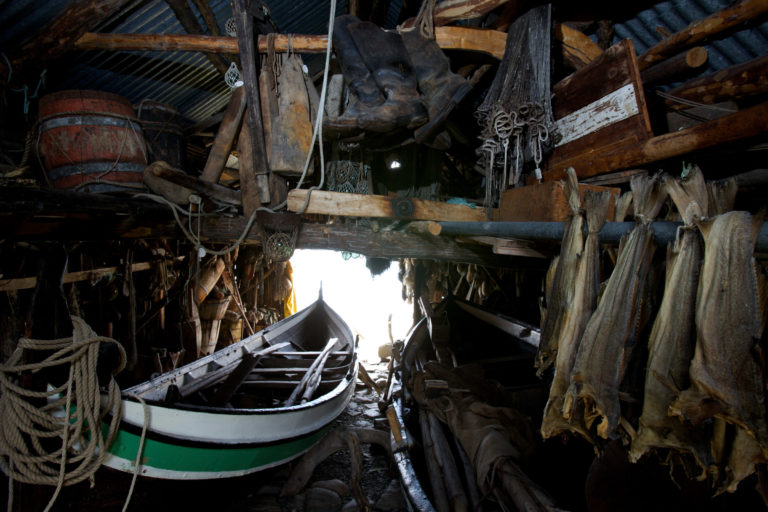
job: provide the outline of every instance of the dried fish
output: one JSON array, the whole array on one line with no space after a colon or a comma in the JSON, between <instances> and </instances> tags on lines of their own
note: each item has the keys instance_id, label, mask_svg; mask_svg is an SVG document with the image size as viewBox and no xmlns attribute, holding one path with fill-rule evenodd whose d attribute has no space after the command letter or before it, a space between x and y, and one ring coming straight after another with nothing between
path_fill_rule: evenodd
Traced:
<instances>
[{"instance_id":1,"label":"dried fish","mask_svg":"<svg viewBox=\"0 0 768 512\"><path fill-rule=\"evenodd\" d=\"M567 248L578 253L575 275L569 285L570 302L566 311L561 330L558 334L555 370L541 428L542 437L547 438L567 430L573 430L588 438L589 434L583 423L583 418L577 416L568 421L562 414L564 398L570 382L570 378L582 334L596 306L599 283L599 240L598 235L605 223L611 196L609 192L598 192L587 190L584 197L588 234L584 247L571 247Z\"/></svg>"},{"instance_id":2,"label":"dried fish","mask_svg":"<svg viewBox=\"0 0 768 512\"><path fill-rule=\"evenodd\" d=\"M723 477L723 482L715 495L725 492L735 492L740 482L755 472L757 464L765 464L768 460L765 453L757 440L745 430L739 427L735 427L736 432L730 446L730 451L725 471L720 472Z\"/></svg>"},{"instance_id":3,"label":"dried fish","mask_svg":"<svg viewBox=\"0 0 768 512\"><path fill-rule=\"evenodd\" d=\"M582 209L577 178L573 168L569 168L566 173L567 177L566 181L561 183L569 205L572 211L572 215L567 222L561 246L561 252L555 270L547 305L547 312L543 322L538 353L536 360L537 373L540 377L555 361L557 356L558 343L566 326L570 308L572 303L578 263L584 246L584 232L585 216Z\"/></svg>"},{"instance_id":4,"label":"dried fish","mask_svg":"<svg viewBox=\"0 0 768 512\"><path fill-rule=\"evenodd\" d=\"M766 423L762 368L756 356L760 325L753 253L757 230L763 219L751 217L748 212L732 211L698 223L705 240L705 255L700 278L696 309L697 340L694 357L690 366L691 384L670 407L670 412L696 424L715 416L744 429L759 442L765 452L768 447L768 427Z\"/></svg>"},{"instance_id":5,"label":"dried fish","mask_svg":"<svg viewBox=\"0 0 768 512\"><path fill-rule=\"evenodd\" d=\"M733 210L735 199L738 189L737 181L733 178L716 181L707 182L709 201L708 217L713 217Z\"/></svg>"},{"instance_id":6,"label":"dried fish","mask_svg":"<svg viewBox=\"0 0 768 512\"><path fill-rule=\"evenodd\" d=\"M619 388L630 358L637 343L640 330L638 323L646 279L656 247L651 222L661 209L665 197L660 188L657 177L650 178L639 176L632 179L630 184L633 194L636 225L621 241L616 267L610 277L596 309L589 321L581 340L563 410L564 414L571 419L575 416L577 408L583 407L587 427L591 427L596 419L602 419L597 428L597 434L604 438L614 438L620 415Z\"/></svg>"},{"instance_id":7,"label":"dried fish","mask_svg":"<svg viewBox=\"0 0 768 512\"><path fill-rule=\"evenodd\" d=\"M643 407L638 434L632 441L630 460L636 462L651 449L667 448L691 453L704 472L709 464L708 437L705 432L691 429L677 418L668 415L668 407L676 398L680 390L689 387L689 367L695 349L695 307L702 253L702 249L695 220L707 212L707 186L701 171L694 167L684 179L666 178L663 185L675 204L685 225L667 251L667 269L664 295L653 325L649 339L649 353L645 383Z\"/></svg>"},{"instance_id":8,"label":"dried fish","mask_svg":"<svg viewBox=\"0 0 768 512\"><path fill-rule=\"evenodd\" d=\"M616 198L614 220L617 222L624 222L629 213L629 210L632 205L633 195L631 191L629 191Z\"/></svg>"},{"instance_id":9,"label":"dried fish","mask_svg":"<svg viewBox=\"0 0 768 512\"><path fill-rule=\"evenodd\" d=\"M740 482L755 472L758 465L768 463L768 458L757 440L745 430L739 427L734 427L736 431L730 446L727 463L724 471L716 471L723 476L723 481L716 494L724 492L735 492ZM766 324L768 320L768 277L765 272L766 268L762 265L756 262L754 267L756 278L758 297L758 307L760 322L759 329L760 337L764 336ZM765 378L765 362L763 358L760 365Z\"/></svg>"}]
</instances>

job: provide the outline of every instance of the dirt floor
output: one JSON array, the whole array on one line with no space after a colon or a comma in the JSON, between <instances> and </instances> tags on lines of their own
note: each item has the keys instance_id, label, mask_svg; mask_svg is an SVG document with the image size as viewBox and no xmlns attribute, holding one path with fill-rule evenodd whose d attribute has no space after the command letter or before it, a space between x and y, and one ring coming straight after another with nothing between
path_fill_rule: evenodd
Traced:
<instances>
[{"instance_id":1,"label":"dirt floor","mask_svg":"<svg viewBox=\"0 0 768 512\"><path fill-rule=\"evenodd\" d=\"M282 487L298 460L257 474L227 480L185 482L138 478L128 510L142 512L183 510L187 512L348 512L363 510L357 503L350 488L351 459L347 449L334 453L316 467L308 484L300 493L292 497L281 497ZM95 485L92 489L87 482L63 489L52 511L101 512L122 511L132 476L107 469L102 469L96 474ZM396 474L386 451L378 446L361 443L362 466L361 487L372 511L395 512L406 509ZM375 391L369 391L359 380L356 393L346 410L336 421L335 427L388 430L386 420L378 405L379 397ZM51 487L16 486L14 510L26 512L42 511L52 493ZM386 379L387 362L363 362L372 379L383 383ZM3 493L7 492L7 487L1 484Z\"/></svg>"}]
</instances>

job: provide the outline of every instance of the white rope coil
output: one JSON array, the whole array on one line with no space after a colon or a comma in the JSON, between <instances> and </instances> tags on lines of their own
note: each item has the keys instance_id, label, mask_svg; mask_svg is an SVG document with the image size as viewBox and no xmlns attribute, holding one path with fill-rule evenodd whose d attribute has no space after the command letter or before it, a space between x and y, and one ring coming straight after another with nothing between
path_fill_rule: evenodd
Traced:
<instances>
[{"instance_id":1,"label":"white rope coil","mask_svg":"<svg viewBox=\"0 0 768 512\"><path fill-rule=\"evenodd\" d=\"M115 339L99 336L80 318L72 316L73 336L54 340L20 339L17 348L7 362L0 366L0 415L2 422L0 429L0 468L10 479L25 483L57 486L56 490L45 510L49 510L62 487L78 483L92 477L106 456L108 448L116 436L121 417L121 400L119 387L113 378L109 382L106 403L102 404L96 370L100 343L113 343L118 347L121 359L119 367L112 374L119 373L125 366L126 356L122 347ZM70 378L61 386L43 391L32 391L21 386L24 372L32 373L67 364ZM21 359L25 351L38 351L50 353L41 362L24 364ZM108 432L104 435L102 429L102 420L111 413Z\"/></svg>"}]
</instances>

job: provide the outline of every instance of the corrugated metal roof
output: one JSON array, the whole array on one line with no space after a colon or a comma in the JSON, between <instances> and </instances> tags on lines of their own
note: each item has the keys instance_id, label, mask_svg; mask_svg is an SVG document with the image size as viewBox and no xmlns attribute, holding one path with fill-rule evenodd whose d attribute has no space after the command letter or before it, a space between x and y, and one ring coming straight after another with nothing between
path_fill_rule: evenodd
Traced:
<instances>
[{"instance_id":1,"label":"corrugated metal roof","mask_svg":"<svg viewBox=\"0 0 768 512\"><path fill-rule=\"evenodd\" d=\"M224 109L230 96L228 87L204 55L196 52L80 51L73 54L65 70L48 82L49 92L66 88L104 90L125 96L135 103L147 99L170 104L177 108L190 123L198 122ZM672 33L731 4L730 0L667 0L642 11L632 19L615 25L615 39L632 38L639 55L662 39L658 26ZM136 0L103 26L101 30L116 33L162 34L186 33L164 0ZM66 6L67 0L52 0L42 3L29 0L0 0L0 43L11 41L16 44L43 26ZM330 0L264 0L280 33L326 34ZM744 29L706 44L709 54L708 72L752 59L768 52L768 23ZM229 0L211 0L209 4L222 31L232 14ZM385 28L396 26L404 0L391 0L386 16ZM322 55L305 55L304 59L313 74L321 70L323 60ZM337 14L346 12L349 0L339 0ZM192 2L188 2L203 27L202 19Z\"/></svg>"},{"instance_id":2,"label":"corrugated metal roof","mask_svg":"<svg viewBox=\"0 0 768 512\"><path fill-rule=\"evenodd\" d=\"M56 89L96 89L120 94L135 103L148 99L172 105L191 123L199 122L225 108L230 96L229 88L216 70L202 53L191 52L112 51L82 51L73 59L75 63L56 85ZM273 0L265 2L273 20L281 33L314 34L326 34L330 0ZM124 19L110 28L109 32L145 34L182 34L186 32L164 0L152 0L137 9ZM210 5L222 33L225 34L225 23L232 15L229 0L211 0ZM321 68L323 59L318 56L305 56L307 63L314 72ZM193 3L189 2L201 26L206 26ZM348 1L337 2L337 12L345 12Z\"/></svg>"},{"instance_id":3,"label":"corrugated metal roof","mask_svg":"<svg viewBox=\"0 0 768 512\"><path fill-rule=\"evenodd\" d=\"M633 40L637 54L641 55L664 38L658 29L666 30L670 33L675 33L685 28L690 24L727 7L734 2L727 0L670 0L656 4L650 8L642 11L634 18L625 22L616 24L615 29L616 40L629 38ZM706 72L710 72L753 59L768 52L768 21L759 25L746 28L729 35L715 38L712 42L702 45L708 50L709 58Z\"/></svg>"},{"instance_id":4,"label":"corrugated metal roof","mask_svg":"<svg viewBox=\"0 0 768 512\"><path fill-rule=\"evenodd\" d=\"M226 106L229 98L229 88L205 56L196 52L107 51L83 52L58 88L93 89L104 90L125 96L134 103L149 99L172 105L190 122L197 122L219 111ZM112 28L113 33L164 34L186 33L164 0L153 0L135 11L123 21ZM227 0L216 0L210 5L221 28L231 13ZM195 9L200 25L205 26Z\"/></svg>"}]
</instances>

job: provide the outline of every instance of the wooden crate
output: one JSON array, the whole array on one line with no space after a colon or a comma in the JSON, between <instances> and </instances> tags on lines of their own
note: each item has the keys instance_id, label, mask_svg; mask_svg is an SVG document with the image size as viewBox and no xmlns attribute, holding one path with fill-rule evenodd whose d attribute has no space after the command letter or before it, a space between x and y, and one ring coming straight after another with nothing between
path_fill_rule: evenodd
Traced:
<instances>
[{"instance_id":1,"label":"wooden crate","mask_svg":"<svg viewBox=\"0 0 768 512\"><path fill-rule=\"evenodd\" d=\"M499 221L565 221L571 214L571 210L568 204L560 182L551 181L538 184L506 190L502 195L498 218ZM613 196L608 213L608 220L614 219L614 200L621 193L619 188L579 184L580 192L583 201L584 191L588 190L603 191L610 191Z\"/></svg>"},{"instance_id":2,"label":"wooden crate","mask_svg":"<svg viewBox=\"0 0 768 512\"><path fill-rule=\"evenodd\" d=\"M634 47L631 40L625 39L610 48L591 63L557 83L553 88L552 106L559 138L552 153L542 166L545 181L563 179L567 167L573 167L580 178L616 170L597 156L607 149L633 146L650 138L652 133Z\"/></svg>"}]
</instances>

